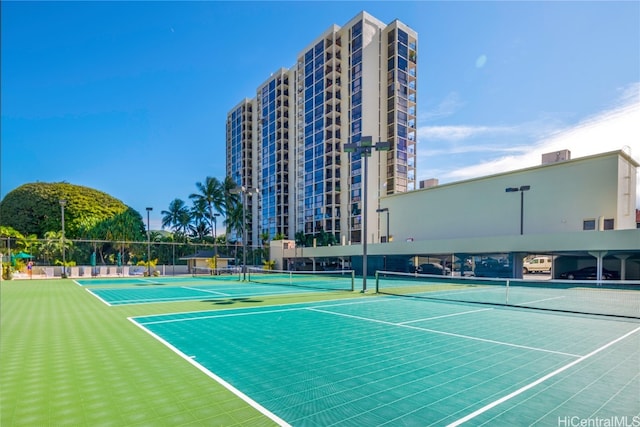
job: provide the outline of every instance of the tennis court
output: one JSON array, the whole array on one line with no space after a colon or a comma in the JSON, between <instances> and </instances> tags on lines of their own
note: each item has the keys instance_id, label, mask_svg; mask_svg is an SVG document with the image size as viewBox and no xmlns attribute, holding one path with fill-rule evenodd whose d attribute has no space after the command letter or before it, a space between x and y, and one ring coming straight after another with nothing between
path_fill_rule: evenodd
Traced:
<instances>
[{"instance_id":1,"label":"tennis court","mask_svg":"<svg viewBox=\"0 0 640 427\"><path fill-rule=\"evenodd\" d=\"M605 281L601 282L589 281L530 281L518 279L508 279L441 276L379 271L376 274L376 292L384 294L436 300L466 302L493 305L498 305L583 314L593 314L640 319L640 282L624 281Z\"/></svg>"},{"instance_id":2,"label":"tennis court","mask_svg":"<svg viewBox=\"0 0 640 427\"><path fill-rule=\"evenodd\" d=\"M633 425L640 417L640 323L637 319L579 315L517 308L389 296L371 296L347 300L136 317L132 321L164 343L189 362L282 425L353 426L444 425L577 425L572 423L593 420L615 420Z\"/></svg>"},{"instance_id":3,"label":"tennis court","mask_svg":"<svg viewBox=\"0 0 640 427\"><path fill-rule=\"evenodd\" d=\"M75 279L74 282L80 286L87 287L115 287L140 286L169 285L179 283L202 283L203 280L215 280L216 282L223 281L240 281L240 274L226 274L228 275L210 276L173 276L151 277L124 277L102 278L80 279Z\"/></svg>"},{"instance_id":4,"label":"tennis court","mask_svg":"<svg viewBox=\"0 0 640 427\"><path fill-rule=\"evenodd\" d=\"M185 276L177 277L101 279L75 280L79 285L91 287L88 291L109 306L119 305L142 304L197 300L221 300L329 291L353 291L354 277L353 271L302 273L256 270L251 270L247 276L248 282L239 281L240 275L227 275L192 277Z\"/></svg>"}]
</instances>

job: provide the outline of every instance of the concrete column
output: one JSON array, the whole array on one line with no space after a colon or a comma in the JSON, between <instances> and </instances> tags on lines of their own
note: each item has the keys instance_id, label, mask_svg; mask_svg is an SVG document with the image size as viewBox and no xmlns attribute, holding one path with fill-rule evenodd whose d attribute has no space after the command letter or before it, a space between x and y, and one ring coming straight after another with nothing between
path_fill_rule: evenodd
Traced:
<instances>
[{"instance_id":1,"label":"concrete column","mask_svg":"<svg viewBox=\"0 0 640 427\"><path fill-rule=\"evenodd\" d=\"M589 251L591 252L587 252L592 256L595 257L597 261L597 278L595 278L599 281L602 281L603 257L609 252L605 251Z\"/></svg>"},{"instance_id":2,"label":"concrete column","mask_svg":"<svg viewBox=\"0 0 640 427\"><path fill-rule=\"evenodd\" d=\"M619 255L615 255L615 257L619 259L621 261L620 278L622 280L626 280L626 261L630 256L630 254L621 254Z\"/></svg>"}]
</instances>

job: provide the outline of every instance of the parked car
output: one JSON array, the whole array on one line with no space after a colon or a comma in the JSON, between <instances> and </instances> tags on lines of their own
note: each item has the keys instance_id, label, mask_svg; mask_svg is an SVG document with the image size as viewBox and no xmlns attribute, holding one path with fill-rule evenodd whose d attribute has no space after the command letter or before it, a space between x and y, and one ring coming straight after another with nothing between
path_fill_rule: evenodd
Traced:
<instances>
[{"instance_id":1,"label":"parked car","mask_svg":"<svg viewBox=\"0 0 640 427\"><path fill-rule=\"evenodd\" d=\"M417 268L417 272L420 274L442 275L446 275L450 274L450 269L442 266L441 264L435 263L426 263L421 265Z\"/></svg>"},{"instance_id":2,"label":"parked car","mask_svg":"<svg viewBox=\"0 0 640 427\"><path fill-rule=\"evenodd\" d=\"M551 273L552 262L551 258L545 256L543 257L535 257L531 259L523 261L523 274L534 273Z\"/></svg>"},{"instance_id":3,"label":"parked car","mask_svg":"<svg viewBox=\"0 0 640 427\"><path fill-rule=\"evenodd\" d=\"M485 277L508 278L513 277L513 273L511 265L507 261L503 260L497 260L492 258L488 258L476 263L474 271L475 276L480 277Z\"/></svg>"},{"instance_id":4,"label":"parked car","mask_svg":"<svg viewBox=\"0 0 640 427\"><path fill-rule=\"evenodd\" d=\"M597 280L597 266L590 266L592 267L587 267L577 270L565 272L560 274L559 277L561 279L576 280ZM602 273L602 278L605 280L619 280L619 275L617 272L609 270L603 268Z\"/></svg>"}]
</instances>

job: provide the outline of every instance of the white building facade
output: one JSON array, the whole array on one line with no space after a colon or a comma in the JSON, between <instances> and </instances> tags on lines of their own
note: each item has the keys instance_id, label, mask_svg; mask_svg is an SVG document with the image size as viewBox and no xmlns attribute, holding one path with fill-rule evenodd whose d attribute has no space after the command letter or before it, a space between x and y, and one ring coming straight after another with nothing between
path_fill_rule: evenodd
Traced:
<instances>
[{"instance_id":1,"label":"white building facade","mask_svg":"<svg viewBox=\"0 0 640 427\"><path fill-rule=\"evenodd\" d=\"M553 278L564 272L596 265L618 273L625 280L640 280L640 229L636 228L637 161L623 151L615 151L462 181L380 198L379 205L384 211L377 214L378 225L368 238L369 276L378 270L410 271L410 260L422 258L454 263L470 259L497 258L508 260L512 277L520 277L522 273L522 259L530 255L546 255L554 258ZM333 247L297 248L282 251L285 260L318 264L323 260L332 258L351 266L361 273L362 246L358 244ZM383 243L387 228L392 239L390 243Z\"/></svg>"},{"instance_id":2,"label":"white building facade","mask_svg":"<svg viewBox=\"0 0 640 427\"><path fill-rule=\"evenodd\" d=\"M623 152L611 152L504 173L422 189L402 195L394 195L380 198L380 206L389 209L390 233L395 241L411 239L415 241L446 239L508 236L520 234L522 225L522 235L635 229L636 189L636 176L637 162ZM387 219L381 216L380 221L384 223ZM518 191L522 187L528 187L528 190ZM519 189L507 193L506 189Z\"/></svg>"}]
</instances>

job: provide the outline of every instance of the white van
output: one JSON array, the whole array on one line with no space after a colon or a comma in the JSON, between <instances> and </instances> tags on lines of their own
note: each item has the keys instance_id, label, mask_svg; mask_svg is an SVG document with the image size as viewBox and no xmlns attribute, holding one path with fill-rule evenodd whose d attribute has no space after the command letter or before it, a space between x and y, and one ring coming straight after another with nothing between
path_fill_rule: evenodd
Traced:
<instances>
[{"instance_id":1,"label":"white van","mask_svg":"<svg viewBox=\"0 0 640 427\"><path fill-rule=\"evenodd\" d=\"M523 261L523 274L534 273L551 273L552 263L551 257L543 256L539 256Z\"/></svg>"}]
</instances>

